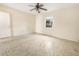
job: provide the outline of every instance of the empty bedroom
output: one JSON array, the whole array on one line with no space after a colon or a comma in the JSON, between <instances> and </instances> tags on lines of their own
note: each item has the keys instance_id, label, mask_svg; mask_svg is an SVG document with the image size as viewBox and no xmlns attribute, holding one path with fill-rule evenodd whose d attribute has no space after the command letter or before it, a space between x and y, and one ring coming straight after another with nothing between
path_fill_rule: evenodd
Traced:
<instances>
[{"instance_id":1,"label":"empty bedroom","mask_svg":"<svg viewBox=\"0 0 79 59\"><path fill-rule=\"evenodd\" d=\"M0 3L0 56L79 56L79 4L77 3Z\"/></svg>"}]
</instances>

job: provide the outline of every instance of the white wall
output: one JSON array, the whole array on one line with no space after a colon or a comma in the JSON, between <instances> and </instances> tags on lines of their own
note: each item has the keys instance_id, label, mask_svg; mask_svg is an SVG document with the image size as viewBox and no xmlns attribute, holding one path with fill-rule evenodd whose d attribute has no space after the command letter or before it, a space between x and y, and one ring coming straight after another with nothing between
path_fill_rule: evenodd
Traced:
<instances>
[{"instance_id":1,"label":"white wall","mask_svg":"<svg viewBox=\"0 0 79 59\"><path fill-rule=\"evenodd\" d=\"M41 14L37 14L36 17L36 32L41 33L42 31L43 24L42 26L43 19L43 15L40 13Z\"/></svg>"},{"instance_id":2,"label":"white wall","mask_svg":"<svg viewBox=\"0 0 79 59\"><path fill-rule=\"evenodd\" d=\"M10 22L11 28L10 26L12 34L14 36L22 35L30 33L35 32L35 16L29 13L22 12L18 10L12 8L2 5L0 5L0 11L9 13L10 14L10 18L11 24Z\"/></svg>"},{"instance_id":3,"label":"white wall","mask_svg":"<svg viewBox=\"0 0 79 59\"><path fill-rule=\"evenodd\" d=\"M75 41L79 41L79 6L72 6L74 7L63 8L55 11L51 11L51 12L44 14L40 14L43 16L41 17L40 15L40 19L41 20L37 19L38 24L35 25L37 25L41 24L42 25L37 28L40 28L40 32L38 33L42 33L54 36L59 37L61 38L70 40ZM45 27L45 22L46 22L45 18L49 16L54 16L55 21L54 19L54 21L53 28L49 28L49 29ZM43 22L38 22L41 21ZM37 30L38 32L38 29Z\"/></svg>"}]
</instances>

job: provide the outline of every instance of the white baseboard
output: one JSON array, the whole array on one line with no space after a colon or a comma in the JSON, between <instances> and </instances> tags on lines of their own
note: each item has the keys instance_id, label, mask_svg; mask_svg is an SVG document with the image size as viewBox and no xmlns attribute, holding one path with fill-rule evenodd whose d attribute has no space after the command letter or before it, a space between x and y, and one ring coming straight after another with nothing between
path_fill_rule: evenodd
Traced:
<instances>
[{"instance_id":1,"label":"white baseboard","mask_svg":"<svg viewBox=\"0 0 79 59\"><path fill-rule=\"evenodd\" d=\"M58 39L64 40L62 39L66 40L75 42L79 42L78 40L71 40L63 38L56 36L47 34L41 33L34 32L36 33L33 34L43 35L51 37Z\"/></svg>"}]
</instances>

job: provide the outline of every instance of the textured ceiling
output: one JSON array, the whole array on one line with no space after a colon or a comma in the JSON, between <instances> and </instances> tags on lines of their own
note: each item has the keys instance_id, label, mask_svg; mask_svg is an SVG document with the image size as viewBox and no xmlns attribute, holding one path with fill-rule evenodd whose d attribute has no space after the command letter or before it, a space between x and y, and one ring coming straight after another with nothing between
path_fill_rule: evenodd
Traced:
<instances>
[{"instance_id":1,"label":"textured ceiling","mask_svg":"<svg viewBox=\"0 0 79 59\"><path fill-rule=\"evenodd\" d=\"M21 11L30 13L34 14L38 13L34 10L35 11L30 11L30 9L34 8L29 6L30 5L35 5L37 3L6 3L2 5L5 5L9 7L14 8ZM44 4L44 7L49 10L47 11L41 11L41 13L46 13L47 12L56 10L62 8L71 7L69 6L79 5L78 3L41 3Z\"/></svg>"}]
</instances>

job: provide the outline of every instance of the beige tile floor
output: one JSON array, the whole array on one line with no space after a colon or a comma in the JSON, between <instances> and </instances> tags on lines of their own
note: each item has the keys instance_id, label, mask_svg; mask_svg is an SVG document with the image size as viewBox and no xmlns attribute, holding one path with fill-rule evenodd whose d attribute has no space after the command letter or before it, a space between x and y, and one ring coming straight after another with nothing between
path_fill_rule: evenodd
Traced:
<instances>
[{"instance_id":1,"label":"beige tile floor","mask_svg":"<svg viewBox=\"0 0 79 59\"><path fill-rule=\"evenodd\" d=\"M27 35L15 37L14 38L10 38L0 39L0 55L3 56L79 56L79 43L77 42L70 41L66 40L62 39L64 40L60 39L57 39L52 37L36 34L33 34L29 35L27 37Z\"/></svg>"}]
</instances>

